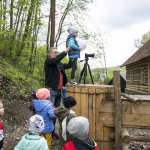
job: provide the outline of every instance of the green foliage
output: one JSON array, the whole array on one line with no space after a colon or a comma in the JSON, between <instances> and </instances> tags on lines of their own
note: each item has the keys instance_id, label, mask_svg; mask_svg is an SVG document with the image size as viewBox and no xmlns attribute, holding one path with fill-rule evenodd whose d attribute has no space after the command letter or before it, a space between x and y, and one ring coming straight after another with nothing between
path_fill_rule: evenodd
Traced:
<instances>
[{"instance_id":1,"label":"green foliage","mask_svg":"<svg viewBox=\"0 0 150 150\"><path fill-rule=\"evenodd\" d=\"M44 63L43 62L39 62L43 64L41 66L36 68L34 72L31 75L30 70L19 67L19 65L13 66L10 61L7 60L7 61L1 57L0 58L0 76L6 79L6 82L5 80L3 81L4 87L3 85L0 91L0 95L3 95L7 90L7 93L13 92L14 96L15 95L19 98L24 95L28 93L28 94L32 92L34 90L38 89L42 87L44 87L44 74L42 70L44 69L43 67ZM41 72L42 76L39 75ZM21 65L25 65L25 62L24 64Z\"/></svg>"},{"instance_id":2,"label":"green foliage","mask_svg":"<svg viewBox=\"0 0 150 150\"><path fill-rule=\"evenodd\" d=\"M150 38L150 31L146 32L148 33L143 34L142 38L140 39L134 39L134 44L135 48L139 49L139 48L145 44Z\"/></svg>"},{"instance_id":3,"label":"green foliage","mask_svg":"<svg viewBox=\"0 0 150 150\"><path fill-rule=\"evenodd\" d=\"M106 85L110 82L112 78L109 77L105 77L103 83L105 85Z\"/></svg>"},{"instance_id":4,"label":"green foliage","mask_svg":"<svg viewBox=\"0 0 150 150\"><path fill-rule=\"evenodd\" d=\"M42 29L46 27L45 26L44 21L40 20L43 18L43 13L41 13L41 9L43 4L50 3L46 0L38 1L40 0L17 0L15 1L10 1L1 3L0 10L0 55L1 53L0 62L0 76L6 79L5 83L2 87L0 92L3 94L7 91L9 92L13 92L19 97L26 94L31 92L33 90L44 87L45 78L44 69L44 64L47 54L47 45L43 45L43 41L40 45L38 39L38 33L40 39L43 33ZM68 26L73 24L77 25L77 27L82 34L81 35L87 40L91 35L90 31L88 34L85 26L82 22L84 14L88 13L88 4L93 2L93 0L58 0L56 11L57 9L56 22L59 24L58 29L58 33L55 38L55 42L58 42L61 36L61 34L65 32L67 27L65 21L66 15L70 20L69 16L73 16L72 17ZM81 70L80 64L78 62L78 68L76 72L75 79L79 81ZM66 72L68 79L69 83L71 76L71 69L67 69ZM90 79L89 73L87 73L87 83L91 82ZM65 57L62 61L64 63L68 63L69 60ZM47 41L50 41L49 36Z\"/></svg>"}]
</instances>

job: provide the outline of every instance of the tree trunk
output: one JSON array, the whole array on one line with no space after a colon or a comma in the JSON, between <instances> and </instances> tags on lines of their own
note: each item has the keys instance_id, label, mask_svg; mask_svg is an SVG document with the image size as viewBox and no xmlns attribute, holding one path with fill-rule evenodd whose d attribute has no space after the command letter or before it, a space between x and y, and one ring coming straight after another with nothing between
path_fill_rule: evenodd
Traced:
<instances>
[{"instance_id":1,"label":"tree trunk","mask_svg":"<svg viewBox=\"0 0 150 150\"><path fill-rule=\"evenodd\" d=\"M51 9L50 9L49 16L48 28L47 37L47 43L46 41L47 45L47 54L49 50L49 44L50 32L50 28L51 16ZM51 8L51 0L50 2L50 8Z\"/></svg>"},{"instance_id":2,"label":"tree trunk","mask_svg":"<svg viewBox=\"0 0 150 150\"><path fill-rule=\"evenodd\" d=\"M55 38L56 48L58 46L58 42L60 37L62 33L62 26L64 22L65 19L70 7L72 4L73 0L69 0L69 1L65 9L65 11L64 11L62 16L59 22L59 25L56 37Z\"/></svg>"},{"instance_id":3,"label":"tree trunk","mask_svg":"<svg viewBox=\"0 0 150 150\"><path fill-rule=\"evenodd\" d=\"M55 33L55 5L56 1L55 0L51 0L51 32L50 43L50 47L54 47L54 43Z\"/></svg>"},{"instance_id":4,"label":"tree trunk","mask_svg":"<svg viewBox=\"0 0 150 150\"><path fill-rule=\"evenodd\" d=\"M19 57L21 53L21 49L22 51L25 45L25 42L28 36L29 30L28 31L31 20L31 18L34 6L35 0L31 0L31 4L28 12L27 19L25 27L25 29L22 42L21 47L18 53L18 55Z\"/></svg>"},{"instance_id":5,"label":"tree trunk","mask_svg":"<svg viewBox=\"0 0 150 150\"><path fill-rule=\"evenodd\" d=\"M0 0L0 10L2 10L2 0ZM2 22L2 12L0 12L0 19ZM1 21L0 24L0 32L2 30L1 27Z\"/></svg>"},{"instance_id":6,"label":"tree trunk","mask_svg":"<svg viewBox=\"0 0 150 150\"><path fill-rule=\"evenodd\" d=\"M11 0L10 11L10 30L13 30L13 4L14 0Z\"/></svg>"},{"instance_id":7,"label":"tree trunk","mask_svg":"<svg viewBox=\"0 0 150 150\"><path fill-rule=\"evenodd\" d=\"M7 20L6 19L6 3L7 5L6 0L5 1L3 0L3 10L5 10L3 13L3 21ZM3 24L3 31L5 31L5 24Z\"/></svg>"}]
</instances>

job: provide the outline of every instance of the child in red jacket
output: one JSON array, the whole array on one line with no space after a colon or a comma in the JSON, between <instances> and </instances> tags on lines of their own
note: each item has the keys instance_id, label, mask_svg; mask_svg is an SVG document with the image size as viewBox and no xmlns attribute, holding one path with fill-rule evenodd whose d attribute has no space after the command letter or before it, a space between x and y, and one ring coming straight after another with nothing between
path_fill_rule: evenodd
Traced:
<instances>
[{"instance_id":1,"label":"child in red jacket","mask_svg":"<svg viewBox=\"0 0 150 150\"><path fill-rule=\"evenodd\" d=\"M3 130L1 122L0 123L0 150L3 146L4 148L3 139L4 141ZM0 116L4 115L4 110L2 101L0 101Z\"/></svg>"},{"instance_id":2,"label":"child in red jacket","mask_svg":"<svg viewBox=\"0 0 150 150\"><path fill-rule=\"evenodd\" d=\"M71 136L72 134L73 138L74 136L73 141L69 142L66 144L64 146L63 150L99 150L95 141L91 139L87 138L85 139L81 139L88 133L89 129L89 122L87 118L80 116L81 117L77 117L70 120L68 124L67 129Z\"/></svg>"}]
</instances>

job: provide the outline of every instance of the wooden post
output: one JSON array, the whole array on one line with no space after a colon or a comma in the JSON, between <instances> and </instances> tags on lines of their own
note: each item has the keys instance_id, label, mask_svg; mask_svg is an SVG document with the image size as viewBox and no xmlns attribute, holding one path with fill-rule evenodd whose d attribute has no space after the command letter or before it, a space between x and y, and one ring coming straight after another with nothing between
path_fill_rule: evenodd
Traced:
<instances>
[{"instance_id":1,"label":"wooden post","mask_svg":"<svg viewBox=\"0 0 150 150\"><path fill-rule=\"evenodd\" d=\"M54 43L55 33L55 2L56 4L55 0L51 0L51 32L50 43L50 47L54 47Z\"/></svg>"},{"instance_id":2,"label":"wooden post","mask_svg":"<svg viewBox=\"0 0 150 150\"><path fill-rule=\"evenodd\" d=\"M123 93L121 93L121 97L122 96L135 103L139 105L143 104L142 103L142 101L138 98L131 97L130 95Z\"/></svg>"},{"instance_id":3,"label":"wooden post","mask_svg":"<svg viewBox=\"0 0 150 150\"><path fill-rule=\"evenodd\" d=\"M121 97L120 82L120 71L115 71L113 72L114 78L114 86L115 102L115 146L116 150L121 150L122 148L122 144L120 136L121 138Z\"/></svg>"},{"instance_id":4,"label":"wooden post","mask_svg":"<svg viewBox=\"0 0 150 150\"><path fill-rule=\"evenodd\" d=\"M148 94L150 94L150 55L148 58Z\"/></svg>"}]
</instances>

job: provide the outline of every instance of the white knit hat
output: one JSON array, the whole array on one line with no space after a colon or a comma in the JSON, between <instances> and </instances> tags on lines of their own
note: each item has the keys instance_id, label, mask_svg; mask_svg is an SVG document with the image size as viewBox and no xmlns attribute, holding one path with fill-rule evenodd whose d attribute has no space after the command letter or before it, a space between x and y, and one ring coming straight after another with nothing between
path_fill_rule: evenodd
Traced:
<instances>
[{"instance_id":1,"label":"white knit hat","mask_svg":"<svg viewBox=\"0 0 150 150\"><path fill-rule=\"evenodd\" d=\"M87 134L87 133L89 129L89 122L87 118L80 116L81 117L76 117L70 120L68 124L67 129L71 136L72 135L73 137L82 138Z\"/></svg>"},{"instance_id":2,"label":"white knit hat","mask_svg":"<svg viewBox=\"0 0 150 150\"><path fill-rule=\"evenodd\" d=\"M44 129L44 121L42 116L35 114L37 115L32 116L29 120L29 131L33 134L37 134L41 133Z\"/></svg>"},{"instance_id":3,"label":"white knit hat","mask_svg":"<svg viewBox=\"0 0 150 150\"><path fill-rule=\"evenodd\" d=\"M67 31L70 35L77 32L79 31L75 28L76 27L70 26Z\"/></svg>"}]
</instances>

